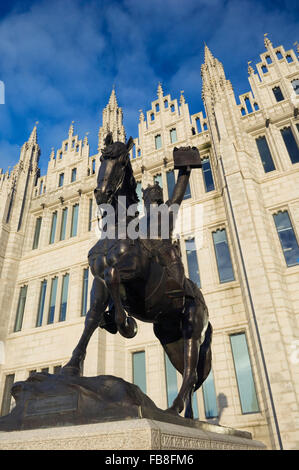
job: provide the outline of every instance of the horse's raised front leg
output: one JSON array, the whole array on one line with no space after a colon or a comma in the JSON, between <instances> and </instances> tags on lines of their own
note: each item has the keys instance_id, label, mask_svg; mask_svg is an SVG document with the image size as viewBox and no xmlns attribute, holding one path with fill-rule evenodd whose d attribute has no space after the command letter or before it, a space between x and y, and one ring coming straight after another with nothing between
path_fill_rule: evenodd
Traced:
<instances>
[{"instance_id":1,"label":"horse's raised front leg","mask_svg":"<svg viewBox=\"0 0 299 470\"><path fill-rule=\"evenodd\" d=\"M119 333L123 336L127 338L132 338L136 335L137 331L137 326L136 321L132 318L127 316L122 304L120 292L120 285L121 285L119 272L116 267L106 267L104 274L104 278L111 297L113 301L115 310L115 320Z\"/></svg>"},{"instance_id":2,"label":"horse's raised front leg","mask_svg":"<svg viewBox=\"0 0 299 470\"><path fill-rule=\"evenodd\" d=\"M102 316L108 304L109 298L109 294L104 282L102 279L95 277L93 283L90 296L90 309L86 315L84 329L83 333L77 345L72 354L72 356L68 363L61 369L61 374L78 375L81 373L88 343L94 331L99 325Z\"/></svg>"}]
</instances>

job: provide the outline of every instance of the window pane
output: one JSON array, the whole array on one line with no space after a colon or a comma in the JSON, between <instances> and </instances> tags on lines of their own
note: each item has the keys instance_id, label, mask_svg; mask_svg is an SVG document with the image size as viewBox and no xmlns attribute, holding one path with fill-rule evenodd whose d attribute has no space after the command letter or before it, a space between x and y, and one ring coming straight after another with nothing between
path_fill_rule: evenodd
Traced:
<instances>
[{"instance_id":1,"label":"window pane","mask_svg":"<svg viewBox=\"0 0 299 470\"><path fill-rule=\"evenodd\" d=\"M90 199L89 202L89 216L88 227L88 231L91 231L92 225L93 211L92 213L93 209L93 199Z\"/></svg>"},{"instance_id":2,"label":"window pane","mask_svg":"<svg viewBox=\"0 0 299 470\"><path fill-rule=\"evenodd\" d=\"M187 187L185 192L184 197L183 199L185 200L189 198L191 198L191 191L190 184L188 181Z\"/></svg>"},{"instance_id":3,"label":"window pane","mask_svg":"<svg viewBox=\"0 0 299 470\"><path fill-rule=\"evenodd\" d=\"M36 221L35 230L33 244L32 249L37 249L38 247L40 234L42 219L41 217L37 218Z\"/></svg>"},{"instance_id":4,"label":"window pane","mask_svg":"<svg viewBox=\"0 0 299 470\"><path fill-rule=\"evenodd\" d=\"M48 316L48 324L50 324L54 322L55 309L56 301L57 288L58 282L58 278L56 277L52 279L51 287L50 302Z\"/></svg>"},{"instance_id":5,"label":"window pane","mask_svg":"<svg viewBox=\"0 0 299 470\"><path fill-rule=\"evenodd\" d=\"M64 240L66 235L66 228L67 220L68 208L64 208L62 212L61 233L60 231L60 240Z\"/></svg>"},{"instance_id":6,"label":"window pane","mask_svg":"<svg viewBox=\"0 0 299 470\"><path fill-rule=\"evenodd\" d=\"M170 137L171 143L175 143L177 140L177 138L176 129L171 129L170 132Z\"/></svg>"},{"instance_id":7,"label":"window pane","mask_svg":"<svg viewBox=\"0 0 299 470\"><path fill-rule=\"evenodd\" d=\"M61 173L59 176L59 187L63 186L64 180L64 173Z\"/></svg>"},{"instance_id":8,"label":"window pane","mask_svg":"<svg viewBox=\"0 0 299 470\"><path fill-rule=\"evenodd\" d=\"M53 244L55 241L56 230L57 220L57 212L54 212L52 215L51 229L50 236L49 244Z\"/></svg>"},{"instance_id":9,"label":"window pane","mask_svg":"<svg viewBox=\"0 0 299 470\"><path fill-rule=\"evenodd\" d=\"M1 410L1 416L5 416L5 415L9 414L10 410L12 397L11 393L11 389L14 382L15 376L14 374L10 374L5 377L5 380L4 391L3 396Z\"/></svg>"},{"instance_id":10,"label":"window pane","mask_svg":"<svg viewBox=\"0 0 299 470\"><path fill-rule=\"evenodd\" d=\"M157 135L156 137L155 135L155 147L156 149L160 149L162 146L162 144L161 135Z\"/></svg>"},{"instance_id":11,"label":"window pane","mask_svg":"<svg viewBox=\"0 0 299 470\"><path fill-rule=\"evenodd\" d=\"M177 380L177 372L175 368L172 364L166 353L164 352L165 367L166 379L167 402L167 406L170 407L172 404L178 393Z\"/></svg>"},{"instance_id":12,"label":"window pane","mask_svg":"<svg viewBox=\"0 0 299 470\"><path fill-rule=\"evenodd\" d=\"M89 268L85 268L83 271L83 279L82 298L82 302L81 315L84 316L86 315L87 311L88 290L88 282L89 272Z\"/></svg>"},{"instance_id":13,"label":"window pane","mask_svg":"<svg viewBox=\"0 0 299 470\"><path fill-rule=\"evenodd\" d=\"M231 335L230 338L236 375L242 411L243 414L250 413L259 412L259 408L257 398L250 360L246 338L244 333L235 335Z\"/></svg>"},{"instance_id":14,"label":"window pane","mask_svg":"<svg viewBox=\"0 0 299 470\"><path fill-rule=\"evenodd\" d=\"M72 214L71 234L71 237L73 237L77 235L78 222L79 204L75 204L73 207Z\"/></svg>"},{"instance_id":15,"label":"window pane","mask_svg":"<svg viewBox=\"0 0 299 470\"><path fill-rule=\"evenodd\" d=\"M63 276L62 288L62 292L60 310L59 321L65 321L66 317L67 305L68 294L69 274L67 274Z\"/></svg>"},{"instance_id":16,"label":"window pane","mask_svg":"<svg viewBox=\"0 0 299 470\"><path fill-rule=\"evenodd\" d=\"M200 287L200 280L198 263L196 249L195 241L196 240L193 239L189 240L185 240L186 250L187 260L188 266L189 278Z\"/></svg>"},{"instance_id":17,"label":"window pane","mask_svg":"<svg viewBox=\"0 0 299 470\"><path fill-rule=\"evenodd\" d=\"M47 282L45 279L41 284L40 294L38 310L37 318L36 323L36 327L38 327L42 325L43 315L44 311L45 299L46 294Z\"/></svg>"},{"instance_id":18,"label":"window pane","mask_svg":"<svg viewBox=\"0 0 299 470\"><path fill-rule=\"evenodd\" d=\"M160 174L156 175L155 174L154 181L154 182L158 182L161 188L163 188L162 175Z\"/></svg>"},{"instance_id":19,"label":"window pane","mask_svg":"<svg viewBox=\"0 0 299 470\"><path fill-rule=\"evenodd\" d=\"M298 146L292 131L290 127L288 127L281 130L281 132L282 136L291 160L293 164L299 162L299 151Z\"/></svg>"},{"instance_id":20,"label":"window pane","mask_svg":"<svg viewBox=\"0 0 299 470\"><path fill-rule=\"evenodd\" d=\"M144 350L139 352L133 353L133 383L138 386L145 394L146 392L146 369L145 358L145 354Z\"/></svg>"},{"instance_id":21,"label":"window pane","mask_svg":"<svg viewBox=\"0 0 299 470\"><path fill-rule=\"evenodd\" d=\"M274 215L274 220L285 258L287 266L293 266L299 264L299 247L287 210Z\"/></svg>"},{"instance_id":22,"label":"window pane","mask_svg":"<svg viewBox=\"0 0 299 470\"><path fill-rule=\"evenodd\" d=\"M284 100L283 94L282 93L280 87L274 87L273 90L273 92L277 102Z\"/></svg>"},{"instance_id":23,"label":"window pane","mask_svg":"<svg viewBox=\"0 0 299 470\"><path fill-rule=\"evenodd\" d=\"M173 193L175 185L175 177L174 170L170 171L169 170L166 174L167 179L168 197L170 199Z\"/></svg>"},{"instance_id":24,"label":"window pane","mask_svg":"<svg viewBox=\"0 0 299 470\"><path fill-rule=\"evenodd\" d=\"M71 178L71 182L72 182L76 181L77 171L77 169L75 168L72 169Z\"/></svg>"},{"instance_id":25,"label":"window pane","mask_svg":"<svg viewBox=\"0 0 299 470\"><path fill-rule=\"evenodd\" d=\"M15 332L20 331L22 327L23 318L26 300L27 290L27 286L23 286L20 290L18 305L14 329Z\"/></svg>"},{"instance_id":26,"label":"window pane","mask_svg":"<svg viewBox=\"0 0 299 470\"><path fill-rule=\"evenodd\" d=\"M218 416L218 408L215 387L214 382L213 371L211 370L207 378L202 385L204 402L205 413L205 417L208 418L213 418Z\"/></svg>"},{"instance_id":27,"label":"window pane","mask_svg":"<svg viewBox=\"0 0 299 470\"><path fill-rule=\"evenodd\" d=\"M202 169L205 187L206 192L213 191L215 188L213 178L213 176L210 164L210 160L207 158L206 158L202 160Z\"/></svg>"},{"instance_id":28,"label":"window pane","mask_svg":"<svg viewBox=\"0 0 299 470\"><path fill-rule=\"evenodd\" d=\"M264 169L265 172L270 172L274 170L275 170L275 168L267 141L265 137L266 136L259 137L261 138L256 139L256 143Z\"/></svg>"},{"instance_id":29,"label":"window pane","mask_svg":"<svg viewBox=\"0 0 299 470\"><path fill-rule=\"evenodd\" d=\"M227 240L226 231L225 229L215 231L213 234L213 238L216 257L218 269L219 278L221 283L232 281L234 280L234 276L230 254Z\"/></svg>"}]
</instances>

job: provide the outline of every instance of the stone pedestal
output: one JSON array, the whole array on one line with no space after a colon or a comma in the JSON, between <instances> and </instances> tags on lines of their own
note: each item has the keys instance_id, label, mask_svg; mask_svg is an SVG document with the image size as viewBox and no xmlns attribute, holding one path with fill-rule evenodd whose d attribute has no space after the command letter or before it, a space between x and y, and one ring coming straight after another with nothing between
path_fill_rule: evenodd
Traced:
<instances>
[{"instance_id":1,"label":"stone pedestal","mask_svg":"<svg viewBox=\"0 0 299 470\"><path fill-rule=\"evenodd\" d=\"M194 450L262 450L266 448L263 443L250 439L250 434L237 431L227 433L223 427L209 424L209 430L205 430L205 426L192 427L142 418L127 420L81 425L8 432L0 432L0 450L113 450L117 451L128 450L167 450L172 451L183 450L187 451Z\"/></svg>"}]
</instances>

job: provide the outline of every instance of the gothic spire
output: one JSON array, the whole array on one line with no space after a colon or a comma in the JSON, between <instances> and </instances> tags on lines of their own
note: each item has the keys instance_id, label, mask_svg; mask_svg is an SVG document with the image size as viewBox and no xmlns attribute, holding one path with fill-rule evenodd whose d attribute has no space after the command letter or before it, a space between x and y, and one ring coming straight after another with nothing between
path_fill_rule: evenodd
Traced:
<instances>
[{"instance_id":1,"label":"gothic spire","mask_svg":"<svg viewBox=\"0 0 299 470\"><path fill-rule=\"evenodd\" d=\"M114 85L107 105L102 112L102 125L99 130L98 150L101 151L104 147L104 140L108 132L112 132L114 142L117 141L125 142L126 137L125 134L125 130L123 124L123 114L122 110L118 105L115 90Z\"/></svg>"},{"instance_id":2,"label":"gothic spire","mask_svg":"<svg viewBox=\"0 0 299 470\"><path fill-rule=\"evenodd\" d=\"M37 126L38 122L36 122L35 126L34 126L30 136L28 140L28 143L35 144L37 144Z\"/></svg>"}]
</instances>

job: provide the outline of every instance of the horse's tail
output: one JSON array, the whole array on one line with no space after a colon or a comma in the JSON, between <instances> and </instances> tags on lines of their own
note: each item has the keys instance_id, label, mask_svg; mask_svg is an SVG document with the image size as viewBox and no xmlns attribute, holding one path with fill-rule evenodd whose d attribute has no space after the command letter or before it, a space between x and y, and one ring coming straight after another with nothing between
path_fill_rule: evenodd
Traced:
<instances>
[{"instance_id":1,"label":"horse's tail","mask_svg":"<svg viewBox=\"0 0 299 470\"><path fill-rule=\"evenodd\" d=\"M196 390L201 386L208 376L210 372L211 368L211 361L212 359L211 346L213 329L211 324L209 321L205 334L205 338L203 342L200 347L199 357L198 362L197 369L198 379L196 384L195 389Z\"/></svg>"}]
</instances>

